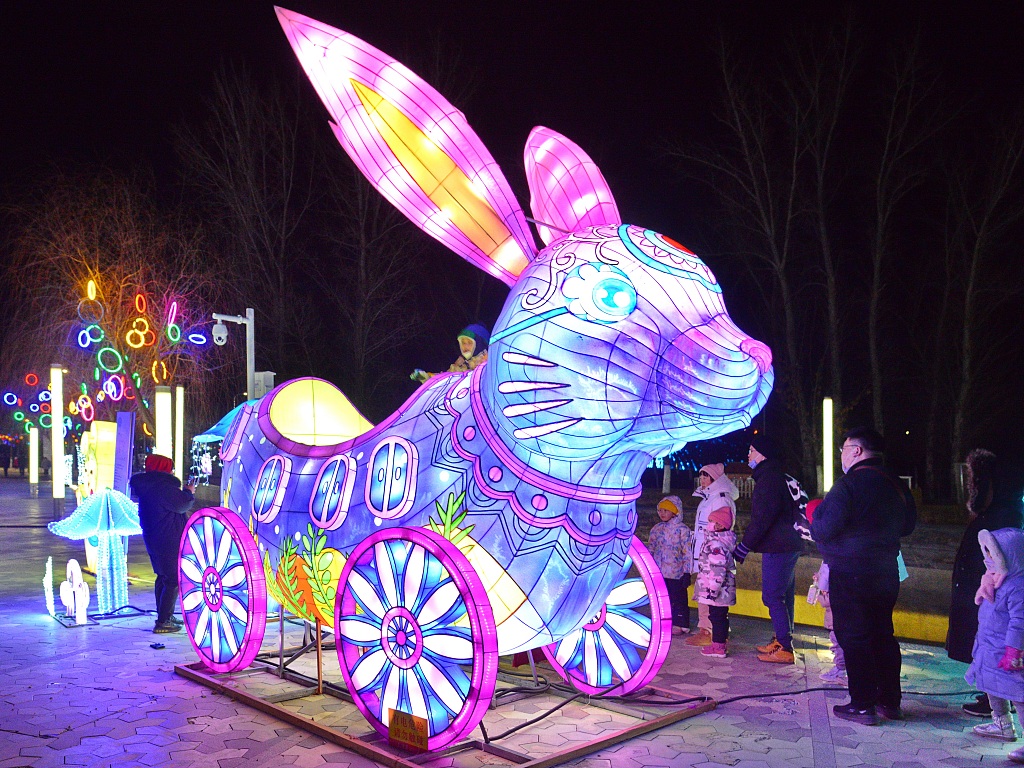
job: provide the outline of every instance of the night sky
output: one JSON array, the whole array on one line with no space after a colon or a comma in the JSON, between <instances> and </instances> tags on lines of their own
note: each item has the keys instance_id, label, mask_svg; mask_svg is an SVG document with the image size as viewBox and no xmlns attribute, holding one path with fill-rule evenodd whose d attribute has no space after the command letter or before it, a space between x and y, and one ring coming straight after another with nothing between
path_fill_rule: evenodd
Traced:
<instances>
[{"instance_id":1,"label":"night sky","mask_svg":"<svg viewBox=\"0 0 1024 768\"><path fill-rule=\"evenodd\" d=\"M761 51L765 61L788 44L790 34L809 27L826 29L848 13L855 20L861 59L873 67L920 31L926 63L940 76L950 107L978 120L1024 95L1024 5L1017 3L618 3L342 2L296 0L284 6L358 35L421 73L437 41L459 64L451 79L458 92L440 87L464 113L500 164L524 206L528 202L522 170L522 146L532 126L544 124L570 137L595 159L611 186L624 220L659 230L703 253L714 251L704 189L686 180L665 154L667 144L715 140L719 83L713 44L720 34L744 50ZM0 110L0 195L4 202L48 168L74 169L88 163L127 171L142 164L154 170L158 184L173 190L177 175L172 126L195 119L220 64L244 62L257 78L296 83L310 101L320 105L293 56L269 2L11 2L0 3ZM734 317L744 325L743 297L730 292L731 275L715 265ZM849 105L864 126L878 120L867 100L860 104L855 82Z\"/></svg>"}]
</instances>

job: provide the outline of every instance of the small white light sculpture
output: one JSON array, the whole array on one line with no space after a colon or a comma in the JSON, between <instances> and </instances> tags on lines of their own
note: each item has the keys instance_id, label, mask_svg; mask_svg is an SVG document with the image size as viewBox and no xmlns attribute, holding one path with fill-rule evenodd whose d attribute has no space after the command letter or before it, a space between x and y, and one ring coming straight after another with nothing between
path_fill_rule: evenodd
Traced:
<instances>
[{"instance_id":1,"label":"small white light sculpture","mask_svg":"<svg viewBox=\"0 0 1024 768\"><path fill-rule=\"evenodd\" d=\"M77 560L71 559L67 563L66 579L60 586L60 593L61 601L66 610L66 617L74 616L77 624L82 625L87 623L87 612L90 599L90 591L88 585L84 582L80 566Z\"/></svg>"}]
</instances>

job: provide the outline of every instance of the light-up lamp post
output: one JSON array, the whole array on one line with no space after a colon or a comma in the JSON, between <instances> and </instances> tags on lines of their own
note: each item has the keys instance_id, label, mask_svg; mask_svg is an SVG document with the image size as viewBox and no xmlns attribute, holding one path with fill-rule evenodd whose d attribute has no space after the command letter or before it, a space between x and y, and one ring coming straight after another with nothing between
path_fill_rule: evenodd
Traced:
<instances>
[{"instance_id":1,"label":"light-up lamp post","mask_svg":"<svg viewBox=\"0 0 1024 768\"><path fill-rule=\"evenodd\" d=\"M823 493L827 493L832 487L834 480L833 399L826 396L823 400L823 420L822 424L823 460Z\"/></svg>"},{"instance_id":2,"label":"light-up lamp post","mask_svg":"<svg viewBox=\"0 0 1024 768\"><path fill-rule=\"evenodd\" d=\"M212 318L218 321L213 328L213 339L215 344L222 346L227 342L227 329L223 322L230 322L238 324L244 324L246 328L246 361L247 383L246 398L255 398L255 352L254 329L254 312L253 308L247 308L245 316L228 315L213 313Z\"/></svg>"},{"instance_id":3,"label":"light-up lamp post","mask_svg":"<svg viewBox=\"0 0 1024 768\"><path fill-rule=\"evenodd\" d=\"M28 429L29 447L29 473L30 495L34 497L38 495L39 471L39 431L34 425Z\"/></svg>"},{"instance_id":4,"label":"light-up lamp post","mask_svg":"<svg viewBox=\"0 0 1024 768\"><path fill-rule=\"evenodd\" d=\"M52 463L52 494L54 510L58 518L64 516L65 492L64 428L62 414L64 398L63 391L63 369L61 364L52 364L50 368L50 387L51 401L54 405L51 423Z\"/></svg>"},{"instance_id":5,"label":"light-up lamp post","mask_svg":"<svg viewBox=\"0 0 1024 768\"><path fill-rule=\"evenodd\" d=\"M181 479L185 477L183 473L184 451L184 387L179 385L175 387L174 428L174 456L175 476Z\"/></svg>"},{"instance_id":6,"label":"light-up lamp post","mask_svg":"<svg viewBox=\"0 0 1024 768\"><path fill-rule=\"evenodd\" d=\"M169 386L159 385L155 387L154 406L155 427L154 444L154 453L170 458L173 454L172 394Z\"/></svg>"}]
</instances>

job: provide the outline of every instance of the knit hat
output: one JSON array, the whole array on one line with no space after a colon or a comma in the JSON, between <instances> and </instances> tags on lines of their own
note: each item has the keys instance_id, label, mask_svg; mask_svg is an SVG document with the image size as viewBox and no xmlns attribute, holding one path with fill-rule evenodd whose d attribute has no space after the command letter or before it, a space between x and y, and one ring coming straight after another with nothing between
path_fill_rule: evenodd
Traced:
<instances>
[{"instance_id":1,"label":"knit hat","mask_svg":"<svg viewBox=\"0 0 1024 768\"><path fill-rule=\"evenodd\" d=\"M775 442L762 431L752 435L749 444L766 458L778 458L779 452Z\"/></svg>"},{"instance_id":2,"label":"knit hat","mask_svg":"<svg viewBox=\"0 0 1024 768\"><path fill-rule=\"evenodd\" d=\"M731 511L728 507L723 507L710 513L708 517L709 522L716 524L720 530L727 530L731 529L733 522L733 515Z\"/></svg>"},{"instance_id":3,"label":"knit hat","mask_svg":"<svg viewBox=\"0 0 1024 768\"><path fill-rule=\"evenodd\" d=\"M665 510L677 516L682 510L682 503L679 497L675 495L670 495L665 497L658 503L657 508L659 510Z\"/></svg>"},{"instance_id":4,"label":"knit hat","mask_svg":"<svg viewBox=\"0 0 1024 768\"><path fill-rule=\"evenodd\" d=\"M724 473L724 465L721 463L717 463L713 464L709 464L701 467L700 471L705 473L714 481L720 478Z\"/></svg>"},{"instance_id":5,"label":"knit hat","mask_svg":"<svg viewBox=\"0 0 1024 768\"><path fill-rule=\"evenodd\" d=\"M172 472L174 465L172 460L165 456L157 454L151 454L146 458L145 467L146 471Z\"/></svg>"}]
</instances>

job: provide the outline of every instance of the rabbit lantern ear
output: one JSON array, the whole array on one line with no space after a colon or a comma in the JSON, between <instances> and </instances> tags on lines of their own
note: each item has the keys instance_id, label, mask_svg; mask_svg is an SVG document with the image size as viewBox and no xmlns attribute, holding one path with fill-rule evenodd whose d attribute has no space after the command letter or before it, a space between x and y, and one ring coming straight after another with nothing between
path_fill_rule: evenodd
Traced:
<instances>
[{"instance_id":1,"label":"rabbit lantern ear","mask_svg":"<svg viewBox=\"0 0 1024 768\"><path fill-rule=\"evenodd\" d=\"M619 226L622 222L611 192L599 168L578 145L551 129L539 126L532 130L525 148L525 165L531 196L530 205L534 218L570 232L584 227L603 225ZM562 234L538 223L539 234L546 245Z\"/></svg>"},{"instance_id":2,"label":"rabbit lantern ear","mask_svg":"<svg viewBox=\"0 0 1024 768\"><path fill-rule=\"evenodd\" d=\"M332 127L341 145L379 192L419 227L464 258L511 286L537 251L522 212L498 166L460 112L429 85L402 64L354 36L290 11L276 8L278 18L300 62L333 119Z\"/></svg>"}]
</instances>

